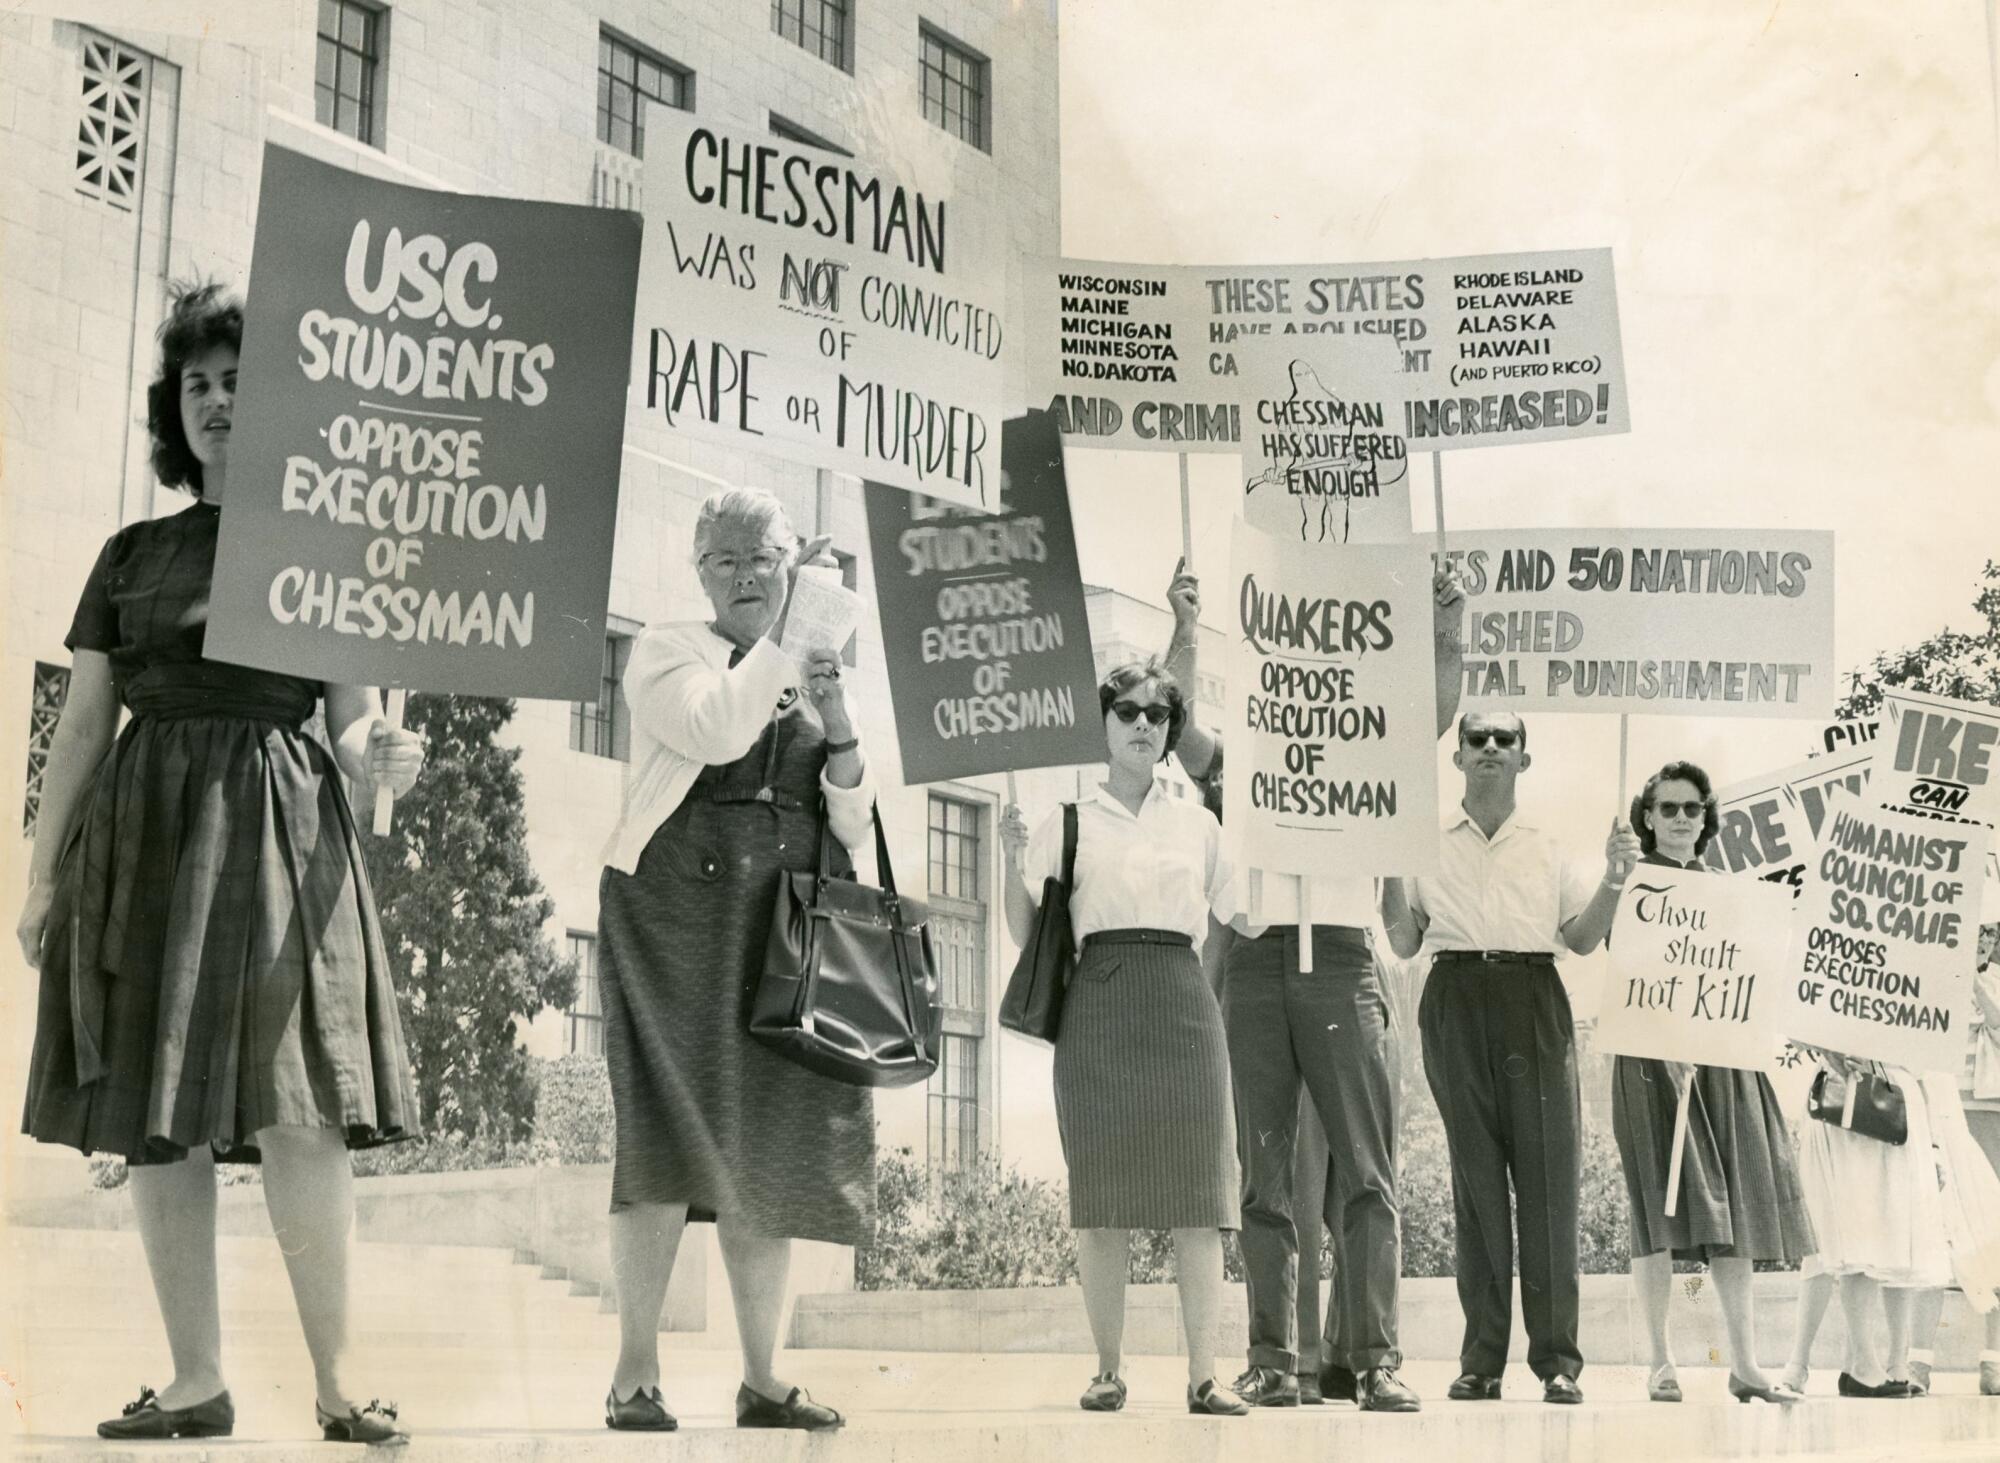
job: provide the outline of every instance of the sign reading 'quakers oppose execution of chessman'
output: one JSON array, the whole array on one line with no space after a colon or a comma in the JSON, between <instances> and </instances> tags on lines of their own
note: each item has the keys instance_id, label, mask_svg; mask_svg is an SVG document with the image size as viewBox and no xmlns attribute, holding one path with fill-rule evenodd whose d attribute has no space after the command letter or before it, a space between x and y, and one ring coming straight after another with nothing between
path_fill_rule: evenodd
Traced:
<instances>
[{"instance_id":1,"label":"sign reading 'quakers oppose execution of chessman'","mask_svg":"<svg viewBox=\"0 0 2000 1463\"><path fill-rule=\"evenodd\" d=\"M1239 521L1233 529L1230 577L1224 827L1241 868L1312 875L1334 867L1360 875L1419 875L1434 872L1438 846L1434 618L1429 555L1422 544L1325 546L1277 538Z\"/></svg>"},{"instance_id":2,"label":"sign reading 'quakers oppose execution of chessman'","mask_svg":"<svg viewBox=\"0 0 2000 1463\"><path fill-rule=\"evenodd\" d=\"M1942 824L1930 818L1871 806L1879 791L1879 769L1863 797L1835 790L1809 866L1793 929L1786 1011L1779 1018L1783 1033L1801 1043L1928 1071L1954 1071L1963 1059L1972 997L1982 880L1992 833L1981 824Z\"/></svg>"},{"instance_id":3,"label":"sign reading 'quakers oppose execution of chessman'","mask_svg":"<svg viewBox=\"0 0 2000 1463\"><path fill-rule=\"evenodd\" d=\"M905 783L910 785L984 773L1101 762L1105 738L1059 435L1049 414L1037 411L1005 422L998 512L986 515L870 483L865 498L878 609Z\"/></svg>"},{"instance_id":4,"label":"sign reading 'quakers oppose execution of chessman'","mask_svg":"<svg viewBox=\"0 0 2000 1463\"><path fill-rule=\"evenodd\" d=\"M1245 416L1245 399L1273 399L1273 380L1246 388L1244 352L1266 341L1285 349L1327 336L1373 337L1391 344L1366 374L1333 384L1341 396L1375 404L1354 425L1403 436L1411 450L1436 451L1626 432L1630 429L1611 254L1603 249L1360 264L1249 266L1161 266L1052 258L1030 259L1023 268L1028 336L1026 370L1031 399L1054 410L1071 445L1199 452L1249 452L1262 434L1321 424Z\"/></svg>"},{"instance_id":5,"label":"sign reading 'quakers oppose execution of chessman'","mask_svg":"<svg viewBox=\"0 0 2000 1463\"><path fill-rule=\"evenodd\" d=\"M2000 707L1949 698L1904 688L1884 688L1880 735L1874 742L1873 798L1883 806L1932 818L2000 825Z\"/></svg>"},{"instance_id":6,"label":"sign reading 'quakers oppose execution of chessman'","mask_svg":"<svg viewBox=\"0 0 2000 1463\"><path fill-rule=\"evenodd\" d=\"M762 451L975 508L992 509L999 492L1005 264L996 255L995 209L930 196L875 162L715 125L668 106L648 109L644 191L646 249L639 289L632 369L642 410L668 428L733 449Z\"/></svg>"},{"instance_id":7,"label":"sign reading 'quakers oppose execution of chessman'","mask_svg":"<svg viewBox=\"0 0 2000 1463\"><path fill-rule=\"evenodd\" d=\"M640 253L640 219L615 210L444 193L373 180L274 146L265 149L226 506L221 522L206 652L212 658L344 683L558 699L591 699L599 683L620 467L633 291Z\"/></svg>"},{"instance_id":8,"label":"sign reading 'quakers oppose execution of chessman'","mask_svg":"<svg viewBox=\"0 0 2000 1463\"><path fill-rule=\"evenodd\" d=\"M1832 533L1785 530L1563 529L1453 533L1447 557L1467 592L1463 699L1466 709L1771 717L1825 717L1839 694L1833 654L1834 541Z\"/></svg>"}]
</instances>

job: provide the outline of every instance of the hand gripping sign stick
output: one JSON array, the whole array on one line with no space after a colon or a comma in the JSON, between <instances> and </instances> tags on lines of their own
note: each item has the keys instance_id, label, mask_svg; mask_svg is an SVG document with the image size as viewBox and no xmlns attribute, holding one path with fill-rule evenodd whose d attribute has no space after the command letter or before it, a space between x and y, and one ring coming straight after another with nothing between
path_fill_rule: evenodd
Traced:
<instances>
[{"instance_id":1,"label":"hand gripping sign stick","mask_svg":"<svg viewBox=\"0 0 2000 1463\"><path fill-rule=\"evenodd\" d=\"M376 789L372 830L375 836L385 836L390 832L394 796L386 785L378 785ZM403 726L407 694L406 689L398 687L388 690L385 719L392 730L400 730Z\"/></svg>"}]
</instances>

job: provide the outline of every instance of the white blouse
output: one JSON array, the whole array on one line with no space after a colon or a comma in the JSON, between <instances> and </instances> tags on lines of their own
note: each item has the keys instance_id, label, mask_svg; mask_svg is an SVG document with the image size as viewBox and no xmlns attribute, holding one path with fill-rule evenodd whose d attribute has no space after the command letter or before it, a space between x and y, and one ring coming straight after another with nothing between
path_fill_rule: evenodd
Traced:
<instances>
[{"instance_id":1,"label":"white blouse","mask_svg":"<svg viewBox=\"0 0 2000 1463\"><path fill-rule=\"evenodd\" d=\"M1223 849L1220 825L1209 811L1196 802L1171 798L1156 787L1149 791L1136 816L1102 787L1078 802L1078 842L1069 909L1078 947L1090 933L1111 929L1146 928L1187 933L1198 953L1206 938L1210 913L1225 924L1234 917L1237 903L1232 865ZM1022 865L1030 896L1039 901L1046 878L1060 877L1064 812L1059 804L1030 836Z\"/></svg>"},{"instance_id":2,"label":"white blouse","mask_svg":"<svg viewBox=\"0 0 2000 1463\"><path fill-rule=\"evenodd\" d=\"M694 623L663 624L646 630L634 644L623 684L632 715L632 741L623 814L602 854L606 865L632 875L648 842L682 802L705 765L727 765L750 752L769 723L781 694L797 682L796 662L766 638L759 641L733 669L728 663L734 647L708 624ZM872 809L877 792L865 760L860 784L850 790L833 784L823 771L820 779L832 831L850 851L872 850Z\"/></svg>"}]
</instances>

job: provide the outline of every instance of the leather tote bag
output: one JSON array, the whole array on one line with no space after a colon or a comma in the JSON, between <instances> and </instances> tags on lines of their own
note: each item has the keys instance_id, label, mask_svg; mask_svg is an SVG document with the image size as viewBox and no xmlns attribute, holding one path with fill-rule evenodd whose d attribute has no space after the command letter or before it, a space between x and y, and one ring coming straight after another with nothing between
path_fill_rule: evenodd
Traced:
<instances>
[{"instance_id":1,"label":"leather tote bag","mask_svg":"<svg viewBox=\"0 0 2000 1463\"><path fill-rule=\"evenodd\" d=\"M1073 803L1064 805L1064 843L1060 877L1045 880L1033 930L1018 959L1002 999L998 1019L1001 1028L1052 1045L1059 1034L1063 1001L1076 952L1068 901L1073 884L1077 836L1077 809Z\"/></svg>"}]
</instances>

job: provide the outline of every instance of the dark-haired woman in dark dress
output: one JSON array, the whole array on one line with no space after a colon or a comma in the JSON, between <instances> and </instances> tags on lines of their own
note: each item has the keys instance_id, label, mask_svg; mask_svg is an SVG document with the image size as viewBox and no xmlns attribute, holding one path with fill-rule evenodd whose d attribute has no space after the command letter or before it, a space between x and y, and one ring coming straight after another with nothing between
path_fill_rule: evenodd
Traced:
<instances>
[{"instance_id":1,"label":"dark-haired woman in dark dress","mask_svg":"<svg viewBox=\"0 0 2000 1463\"><path fill-rule=\"evenodd\" d=\"M1613 1125L1628 1189L1633 1279L1653 1347L1648 1396L1659 1402L1682 1400L1667 1329L1674 1259L1706 1260L1721 1302L1730 1348L1729 1391L1743 1400L1797 1402L1799 1393L1770 1381L1758 1366L1754 1330L1753 1261L1797 1262L1816 1247L1788 1128L1768 1077L1762 1072L1621 1056L1613 1064ZM1632 804L1631 818L1648 864L1700 870L1699 855L1718 829L1716 804L1709 777L1695 764L1674 761L1652 776ZM1679 1091L1691 1083L1686 1147L1675 1214L1665 1212Z\"/></svg>"},{"instance_id":2,"label":"dark-haired woman in dark dress","mask_svg":"<svg viewBox=\"0 0 2000 1463\"><path fill-rule=\"evenodd\" d=\"M348 1330L348 1239L355 1212L347 1148L413 1135L418 1110L382 937L341 775L399 793L413 786L424 757L421 740L384 722L375 692L208 661L202 651L229 449L243 311L211 286L180 295L162 332L162 368L148 395L156 474L198 499L178 515L130 524L108 540L89 575L68 639L74 660L65 708L49 751L28 895L17 932L28 963L40 969L39 1009L23 1126L35 1139L122 1156L176 1375L158 1395L149 1388L98 1432L114 1439L229 1436L235 1420L221 1362L214 1160L263 1162L266 1203L284 1255L315 1372L317 1421L330 1441L403 1442L392 1408L357 1405L342 1373ZM323 698L331 752L305 730Z\"/></svg>"}]
</instances>

